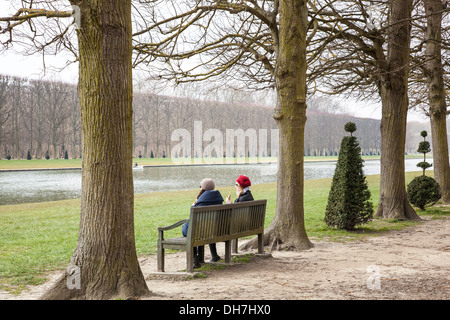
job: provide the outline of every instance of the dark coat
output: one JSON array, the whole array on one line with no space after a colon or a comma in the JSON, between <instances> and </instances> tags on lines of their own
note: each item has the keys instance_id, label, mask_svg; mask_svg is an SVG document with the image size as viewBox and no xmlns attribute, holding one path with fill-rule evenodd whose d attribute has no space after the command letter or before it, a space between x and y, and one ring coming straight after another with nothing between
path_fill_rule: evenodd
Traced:
<instances>
[{"instance_id":1,"label":"dark coat","mask_svg":"<svg viewBox=\"0 0 450 320\"><path fill-rule=\"evenodd\" d=\"M247 190L242 194L234 201L235 203L249 201L253 201L254 199L252 195L250 190Z\"/></svg>"},{"instance_id":2,"label":"dark coat","mask_svg":"<svg viewBox=\"0 0 450 320\"><path fill-rule=\"evenodd\" d=\"M213 190L209 191L205 191L197 200L195 204L193 207L207 206L214 205L218 205L222 204L224 200L219 191L217 190ZM182 227L182 233L184 237L187 237L188 223L185 223Z\"/></svg>"},{"instance_id":3,"label":"dark coat","mask_svg":"<svg viewBox=\"0 0 450 320\"><path fill-rule=\"evenodd\" d=\"M195 207L200 206L217 205L222 204L224 200L219 191L217 190L213 190L209 191L205 191L197 200L196 204L194 205Z\"/></svg>"}]
</instances>

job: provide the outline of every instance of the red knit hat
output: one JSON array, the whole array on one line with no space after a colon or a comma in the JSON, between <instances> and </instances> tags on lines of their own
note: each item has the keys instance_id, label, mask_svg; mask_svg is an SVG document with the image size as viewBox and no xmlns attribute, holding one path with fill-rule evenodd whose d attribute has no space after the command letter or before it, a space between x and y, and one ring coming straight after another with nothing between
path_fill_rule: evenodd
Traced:
<instances>
[{"instance_id":1,"label":"red knit hat","mask_svg":"<svg viewBox=\"0 0 450 320\"><path fill-rule=\"evenodd\" d=\"M251 183L248 177L241 175L240 175L236 181L239 185L243 187L243 188L251 186Z\"/></svg>"}]
</instances>

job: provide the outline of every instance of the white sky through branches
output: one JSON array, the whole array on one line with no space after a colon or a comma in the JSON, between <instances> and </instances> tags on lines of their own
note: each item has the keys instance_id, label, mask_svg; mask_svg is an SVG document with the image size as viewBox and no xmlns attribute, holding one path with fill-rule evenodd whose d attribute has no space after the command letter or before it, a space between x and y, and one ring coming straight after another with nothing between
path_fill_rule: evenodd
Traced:
<instances>
[{"instance_id":1,"label":"white sky through branches","mask_svg":"<svg viewBox=\"0 0 450 320\"><path fill-rule=\"evenodd\" d=\"M30 56L26 56L13 52L17 44L13 44L12 50L4 51L0 53L0 73L15 76L27 78L47 80L56 80L71 83L76 83L78 78L78 63L73 63L67 66L66 65L68 61L73 60L73 57L68 54L60 53L56 55L37 53ZM358 102L343 96L337 97L337 99L343 107L345 113L359 117L381 119L381 104L371 104L367 102ZM16 9L10 7L10 2L0 1L0 17L6 17L15 13ZM408 121L419 121L424 122L428 121L422 113L410 111L408 115ZM65 65L66 67L61 70Z\"/></svg>"}]
</instances>

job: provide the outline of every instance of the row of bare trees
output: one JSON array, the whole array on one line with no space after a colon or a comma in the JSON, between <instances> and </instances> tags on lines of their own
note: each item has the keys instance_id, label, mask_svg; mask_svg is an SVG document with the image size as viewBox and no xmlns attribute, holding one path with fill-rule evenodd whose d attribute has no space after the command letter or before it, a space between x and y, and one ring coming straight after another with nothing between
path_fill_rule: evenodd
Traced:
<instances>
[{"instance_id":1,"label":"row of bare trees","mask_svg":"<svg viewBox=\"0 0 450 320\"><path fill-rule=\"evenodd\" d=\"M56 158L63 158L66 150L70 150L75 158L79 154L81 139L81 127L77 92L73 85L55 81L39 81L5 75L0 75L0 150L1 158L26 158L29 150L33 158L43 158L47 153Z\"/></svg>"},{"instance_id":2,"label":"row of bare trees","mask_svg":"<svg viewBox=\"0 0 450 320\"><path fill-rule=\"evenodd\" d=\"M0 74L0 147L2 158L26 158L29 150L32 158L43 158L47 155L52 158L64 158L66 150L70 158L81 158L81 126L78 100L75 86L57 81L47 81L29 80ZM184 128L192 131L194 121L201 121L204 130L211 128L218 129L225 133L225 129L264 129L269 130L278 128L272 116L272 107L237 101L228 96L228 102L221 102L210 100L197 100L190 97L181 97L161 95L150 93L135 93L133 101L133 153L135 157L170 157L172 144L171 134L174 129ZM329 99L317 99L310 103L312 107L308 112L309 119L305 131L305 156L326 156L337 155L345 121L349 121L350 116L330 113L323 111L340 111L335 109L336 103ZM358 133L362 148L364 154L379 154L380 149L379 120L352 118L360 129ZM271 140L267 140L267 150L271 150L270 146Z\"/></svg>"},{"instance_id":3,"label":"row of bare trees","mask_svg":"<svg viewBox=\"0 0 450 320\"><path fill-rule=\"evenodd\" d=\"M194 121L201 121L203 130L212 129L218 129L225 135L226 129L254 129L258 132L262 129L270 130L277 129L276 123L273 118L273 107L236 101L232 102L223 102L207 100L195 100L188 97L171 97L152 94L135 94L134 103L134 154L143 157L171 155L171 146L175 143L170 141L173 129L183 128L193 133L193 127ZM343 129L345 121L355 121L360 129L359 135L363 154L379 154L381 141L379 131L379 120L358 118L343 114L334 114L322 111L333 105L333 99L324 99L319 103L315 103L315 109L308 110L308 122L305 129L305 149L304 154L308 156L330 156L338 154L341 139L344 133ZM267 150L271 150L270 144L272 140L268 139ZM248 143L244 149L248 155ZM272 156L268 152L265 156Z\"/></svg>"}]
</instances>

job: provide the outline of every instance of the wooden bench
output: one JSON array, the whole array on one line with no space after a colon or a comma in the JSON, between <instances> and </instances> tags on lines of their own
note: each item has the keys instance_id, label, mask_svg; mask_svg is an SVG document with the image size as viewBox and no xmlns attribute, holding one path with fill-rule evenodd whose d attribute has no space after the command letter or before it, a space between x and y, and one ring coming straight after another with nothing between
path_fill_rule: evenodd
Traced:
<instances>
[{"instance_id":1,"label":"wooden bench","mask_svg":"<svg viewBox=\"0 0 450 320\"><path fill-rule=\"evenodd\" d=\"M263 239L266 204L267 200L258 200L245 202L211 206L191 207L190 215L189 219L182 220L170 226L157 228L159 235L157 248L158 250L157 254L158 272L164 272L164 253L165 249L186 250L187 272L193 272L193 257L194 247L220 242L225 242L225 263L231 263L231 241L243 237L254 235L258 235L258 253L263 254ZM189 222L188 232L187 237L181 237L164 239L164 231L170 230L182 226L185 222Z\"/></svg>"}]
</instances>

